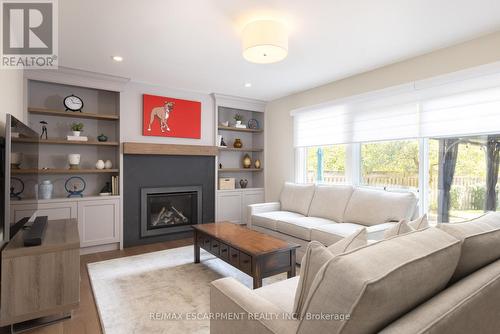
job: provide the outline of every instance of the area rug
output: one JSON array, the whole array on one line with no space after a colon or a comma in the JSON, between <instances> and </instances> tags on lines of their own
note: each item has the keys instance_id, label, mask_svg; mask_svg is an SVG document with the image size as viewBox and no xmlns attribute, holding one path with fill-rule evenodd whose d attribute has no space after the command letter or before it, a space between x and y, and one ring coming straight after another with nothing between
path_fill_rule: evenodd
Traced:
<instances>
[{"instance_id":1,"label":"area rug","mask_svg":"<svg viewBox=\"0 0 500 334\"><path fill-rule=\"evenodd\" d=\"M193 246L184 247L88 264L88 270L93 291L99 314L103 332L107 334L144 333L209 333L209 320L203 316L210 311L210 282L223 277L234 277L248 287L252 287L252 278L202 250L200 264L193 263ZM286 278L286 273L264 279L263 286Z\"/></svg>"}]
</instances>

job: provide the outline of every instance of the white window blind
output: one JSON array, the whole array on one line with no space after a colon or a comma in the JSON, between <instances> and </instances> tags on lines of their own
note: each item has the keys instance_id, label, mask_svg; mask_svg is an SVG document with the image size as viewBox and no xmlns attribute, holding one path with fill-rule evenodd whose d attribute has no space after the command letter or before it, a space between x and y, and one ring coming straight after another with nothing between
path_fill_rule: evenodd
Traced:
<instances>
[{"instance_id":1,"label":"white window blind","mask_svg":"<svg viewBox=\"0 0 500 334\"><path fill-rule=\"evenodd\" d=\"M307 110L291 112L294 119L294 147L303 147L349 143L431 137L468 135L490 133L500 133L500 73L486 76L433 86L415 88L418 84L406 85L407 89L391 95L377 96L372 95L368 98L357 98Z\"/></svg>"}]
</instances>

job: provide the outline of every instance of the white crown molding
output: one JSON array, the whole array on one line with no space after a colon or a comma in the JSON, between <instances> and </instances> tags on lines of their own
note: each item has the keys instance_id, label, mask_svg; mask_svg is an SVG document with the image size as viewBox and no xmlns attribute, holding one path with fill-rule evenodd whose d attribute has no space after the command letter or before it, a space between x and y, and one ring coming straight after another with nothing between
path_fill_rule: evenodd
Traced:
<instances>
[{"instance_id":1,"label":"white crown molding","mask_svg":"<svg viewBox=\"0 0 500 334\"><path fill-rule=\"evenodd\" d=\"M77 69L59 66L59 68L55 70L51 69L43 70L24 70L24 78L30 80L34 80L52 82L62 84L79 86L118 92L123 91L125 86L131 79L128 78L110 75Z\"/></svg>"},{"instance_id":2,"label":"white crown molding","mask_svg":"<svg viewBox=\"0 0 500 334\"><path fill-rule=\"evenodd\" d=\"M266 102L261 100L252 99L221 94L213 93L211 94L215 101L216 105L230 108L250 110L260 112L264 112L265 110Z\"/></svg>"}]
</instances>

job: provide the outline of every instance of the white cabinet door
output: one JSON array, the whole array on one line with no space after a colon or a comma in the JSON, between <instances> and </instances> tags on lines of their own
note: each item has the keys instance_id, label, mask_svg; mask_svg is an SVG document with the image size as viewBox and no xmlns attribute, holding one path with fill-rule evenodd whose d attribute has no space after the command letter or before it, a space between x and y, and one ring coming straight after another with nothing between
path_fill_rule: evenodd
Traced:
<instances>
[{"instance_id":1,"label":"white cabinet door","mask_svg":"<svg viewBox=\"0 0 500 334\"><path fill-rule=\"evenodd\" d=\"M247 191L243 192L242 203L242 222L246 224L247 222L248 205L260 203L264 203L264 191L260 190L256 191Z\"/></svg>"},{"instance_id":2,"label":"white cabinet door","mask_svg":"<svg viewBox=\"0 0 500 334\"><path fill-rule=\"evenodd\" d=\"M36 210L37 212L37 216L48 216L48 220L66 219L73 218L77 218L77 204L73 202L66 201L62 202L40 203L36 204L18 204L12 201L10 211L10 222L14 223L25 217L31 217Z\"/></svg>"},{"instance_id":3,"label":"white cabinet door","mask_svg":"<svg viewBox=\"0 0 500 334\"><path fill-rule=\"evenodd\" d=\"M217 221L229 221L235 223L241 223L242 212L241 207L242 200L242 196L240 192L218 192L217 199Z\"/></svg>"},{"instance_id":4,"label":"white cabinet door","mask_svg":"<svg viewBox=\"0 0 500 334\"><path fill-rule=\"evenodd\" d=\"M81 244L82 247L101 245L110 243L119 242L119 199L105 199L101 200L83 201L78 202L78 221Z\"/></svg>"}]
</instances>

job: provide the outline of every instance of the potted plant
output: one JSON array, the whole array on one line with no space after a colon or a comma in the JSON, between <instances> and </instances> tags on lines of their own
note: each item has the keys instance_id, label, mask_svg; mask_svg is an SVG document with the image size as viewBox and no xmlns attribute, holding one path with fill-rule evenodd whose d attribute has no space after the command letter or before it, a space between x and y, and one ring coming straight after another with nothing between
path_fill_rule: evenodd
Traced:
<instances>
[{"instance_id":1,"label":"potted plant","mask_svg":"<svg viewBox=\"0 0 500 334\"><path fill-rule=\"evenodd\" d=\"M71 128L72 131L74 136L80 136L81 132L83 131L83 127L84 127L83 123L78 123L74 122L76 123L72 123Z\"/></svg>"},{"instance_id":2,"label":"potted plant","mask_svg":"<svg viewBox=\"0 0 500 334\"><path fill-rule=\"evenodd\" d=\"M233 115L235 116L233 117L236 122L236 125L241 125L243 118L243 116L237 113L238 114Z\"/></svg>"}]
</instances>

